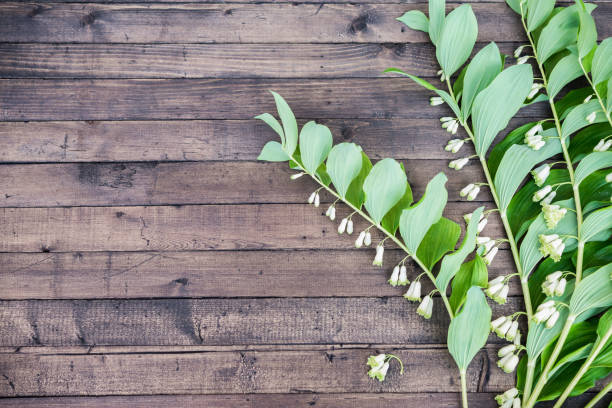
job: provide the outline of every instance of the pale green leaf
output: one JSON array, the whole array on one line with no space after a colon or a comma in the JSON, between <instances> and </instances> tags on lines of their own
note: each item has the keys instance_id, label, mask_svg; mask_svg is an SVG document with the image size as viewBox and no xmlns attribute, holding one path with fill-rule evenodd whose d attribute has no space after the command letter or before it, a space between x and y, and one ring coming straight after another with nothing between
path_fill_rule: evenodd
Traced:
<instances>
[{"instance_id":1,"label":"pale green leaf","mask_svg":"<svg viewBox=\"0 0 612 408\"><path fill-rule=\"evenodd\" d=\"M331 132L328 127L318 124L313 121L308 121L302 128L299 139L300 153L303 166L309 173L314 174L326 158L332 147L333 139Z\"/></svg>"},{"instance_id":2,"label":"pale green leaf","mask_svg":"<svg viewBox=\"0 0 612 408\"><path fill-rule=\"evenodd\" d=\"M478 30L476 18L470 5L464 4L449 13L446 18L436 49L436 57L446 76L449 77L455 73L468 59L472 51L476 41Z\"/></svg>"},{"instance_id":3,"label":"pale green leaf","mask_svg":"<svg viewBox=\"0 0 612 408\"><path fill-rule=\"evenodd\" d=\"M290 159L282 148L281 144L275 141L270 141L266 143L258 157L258 160L274 162L280 162L287 161Z\"/></svg>"},{"instance_id":4,"label":"pale green leaf","mask_svg":"<svg viewBox=\"0 0 612 408\"><path fill-rule=\"evenodd\" d=\"M510 8L518 14L520 15L521 13L521 9L520 4L521 2L525 3L525 0L506 0L506 2Z\"/></svg>"},{"instance_id":5,"label":"pale green leaf","mask_svg":"<svg viewBox=\"0 0 612 408\"><path fill-rule=\"evenodd\" d=\"M456 251L444 257L441 264L440 270L436 279L436 286L441 292L445 292L450 281L459 270L466 257L475 249L476 243L476 238L478 231L478 224L484 207L479 207L474 211L467 227L465 236L460 248Z\"/></svg>"},{"instance_id":6,"label":"pale green leaf","mask_svg":"<svg viewBox=\"0 0 612 408\"><path fill-rule=\"evenodd\" d=\"M463 91L461 103L462 118L467 119L471 111L472 104L475 97L480 91L487 87L500 72L502 67L499 49L495 43L491 42L476 54L468 66L463 81Z\"/></svg>"},{"instance_id":7,"label":"pale green leaf","mask_svg":"<svg viewBox=\"0 0 612 408\"><path fill-rule=\"evenodd\" d=\"M606 307L612 306L612 280L610 275L612 272L612 264L607 264L584 278L577 284L569 304L570 312L577 316L591 309Z\"/></svg>"},{"instance_id":8,"label":"pale green leaf","mask_svg":"<svg viewBox=\"0 0 612 408\"><path fill-rule=\"evenodd\" d=\"M612 36L602 41L597 48L594 54L591 68L593 83L596 85L609 79L612 78ZM608 87L608 91L610 91L610 87Z\"/></svg>"},{"instance_id":9,"label":"pale green leaf","mask_svg":"<svg viewBox=\"0 0 612 408\"><path fill-rule=\"evenodd\" d=\"M587 216L582 226L581 233L581 241L586 242L597 236L601 232L612 227L612 206L608 206L594 211Z\"/></svg>"},{"instance_id":10,"label":"pale green leaf","mask_svg":"<svg viewBox=\"0 0 612 408\"><path fill-rule=\"evenodd\" d=\"M475 286L468 290L466 301L461 311L450 323L448 334L448 347L450 352L461 371L465 371L476 354L486 343L490 330L491 310L482 291L479 287Z\"/></svg>"},{"instance_id":11,"label":"pale green leaf","mask_svg":"<svg viewBox=\"0 0 612 408\"><path fill-rule=\"evenodd\" d=\"M374 165L364 182L363 187L365 194L365 206L368 212L374 221L379 224L387 213L402 197L406 191L407 179L406 175L401 165L396 161L389 158L385 158Z\"/></svg>"},{"instance_id":12,"label":"pale green leaf","mask_svg":"<svg viewBox=\"0 0 612 408\"><path fill-rule=\"evenodd\" d=\"M410 253L415 255L423 238L431 226L439 221L447 201L448 194L445 185L447 178L443 173L439 173L428 183L425 193L419 202L403 211L400 220L400 233Z\"/></svg>"},{"instance_id":13,"label":"pale green leaf","mask_svg":"<svg viewBox=\"0 0 612 408\"><path fill-rule=\"evenodd\" d=\"M576 106L570 110L562 124L561 130L563 139L565 139L575 132L593 123L603 122L607 120L597 100L593 99L588 102ZM593 112L597 112L594 121L590 122L585 118Z\"/></svg>"},{"instance_id":14,"label":"pale green leaf","mask_svg":"<svg viewBox=\"0 0 612 408\"><path fill-rule=\"evenodd\" d=\"M606 109L608 113L612 112L612 78L610 78L607 83L607 92L606 105Z\"/></svg>"},{"instance_id":15,"label":"pale green leaf","mask_svg":"<svg viewBox=\"0 0 612 408\"><path fill-rule=\"evenodd\" d=\"M576 169L575 174L575 183L579 184L588 176L597 170L609 167L612 167L612 151L606 151L604 152L593 152L587 155L581 160Z\"/></svg>"},{"instance_id":16,"label":"pale green leaf","mask_svg":"<svg viewBox=\"0 0 612 408\"><path fill-rule=\"evenodd\" d=\"M583 75L583 72L578 61L577 56L573 54L569 54L556 63L549 77L548 84L548 93L550 98L554 99L564 86Z\"/></svg>"},{"instance_id":17,"label":"pale green leaf","mask_svg":"<svg viewBox=\"0 0 612 408\"><path fill-rule=\"evenodd\" d=\"M597 329L597 335L601 338L605 337L606 333L612 328L612 309L609 309L604 315L599 318Z\"/></svg>"},{"instance_id":18,"label":"pale green leaf","mask_svg":"<svg viewBox=\"0 0 612 408\"><path fill-rule=\"evenodd\" d=\"M351 182L349 187L346 193L346 197L347 201L360 210L365 200L365 194L363 190L363 186L364 182L370 171L372 167L370 160L364 152L361 153L362 161L361 170L356 178Z\"/></svg>"},{"instance_id":19,"label":"pale green leaf","mask_svg":"<svg viewBox=\"0 0 612 408\"><path fill-rule=\"evenodd\" d=\"M476 151L479 156L484 157L488 149L499 131L505 128L510 120L522 106L531 89L533 81L532 68L526 64L512 66L504 70L493 80L491 84L477 95L473 103L472 116Z\"/></svg>"},{"instance_id":20,"label":"pale green leaf","mask_svg":"<svg viewBox=\"0 0 612 408\"><path fill-rule=\"evenodd\" d=\"M577 48L581 59L587 55L597 44L597 33L594 19L586 9L586 7L583 1L579 0L580 6L578 9L579 19L580 25L578 33Z\"/></svg>"},{"instance_id":21,"label":"pale green leaf","mask_svg":"<svg viewBox=\"0 0 612 408\"><path fill-rule=\"evenodd\" d=\"M282 127L278 121L272 115L268 113L264 113L255 117L255 119L258 119L263 121L267 124L279 135L281 140L281 144L284 145L285 141L284 133Z\"/></svg>"},{"instance_id":22,"label":"pale green leaf","mask_svg":"<svg viewBox=\"0 0 612 408\"><path fill-rule=\"evenodd\" d=\"M442 217L438 222L432 225L423 239L417 250L417 257L429 270L447 253L454 249L461 233L461 227L453 221L446 218Z\"/></svg>"},{"instance_id":23,"label":"pale green leaf","mask_svg":"<svg viewBox=\"0 0 612 408\"><path fill-rule=\"evenodd\" d=\"M435 46L438 42L445 22L445 0L430 0L429 3L429 35L432 42Z\"/></svg>"},{"instance_id":24,"label":"pale green leaf","mask_svg":"<svg viewBox=\"0 0 612 408\"><path fill-rule=\"evenodd\" d=\"M270 91L273 95L276 103L278 113L282 123L284 131L285 139L283 146L288 155L292 155L297 147L298 141L298 126L294 114L285 100L276 92Z\"/></svg>"},{"instance_id":25,"label":"pale green leaf","mask_svg":"<svg viewBox=\"0 0 612 408\"><path fill-rule=\"evenodd\" d=\"M553 9L555 4L555 0L527 0L527 26L529 31L531 32L538 28L549 16Z\"/></svg>"},{"instance_id":26,"label":"pale green leaf","mask_svg":"<svg viewBox=\"0 0 612 408\"><path fill-rule=\"evenodd\" d=\"M327 161L327 171L339 195L344 199L351 183L360 173L362 166L362 148L354 143L341 143L334 146L329 153Z\"/></svg>"},{"instance_id":27,"label":"pale green leaf","mask_svg":"<svg viewBox=\"0 0 612 408\"><path fill-rule=\"evenodd\" d=\"M403 23L413 30L417 30L422 31L427 33L429 30L429 20L422 11L416 10L412 10L407 12L403 15L396 19Z\"/></svg>"},{"instance_id":28,"label":"pale green leaf","mask_svg":"<svg viewBox=\"0 0 612 408\"><path fill-rule=\"evenodd\" d=\"M405 192L401 199L392 207L382 219L381 226L386 230L392 234L395 234L399 226L399 221L403 210L411 205L413 201L412 191L410 186L407 182ZM403 171L404 169L402 164Z\"/></svg>"},{"instance_id":29,"label":"pale green leaf","mask_svg":"<svg viewBox=\"0 0 612 408\"><path fill-rule=\"evenodd\" d=\"M488 284L488 275L487 266L481 256L476 254L472 260L462 265L452 281L452 288L451 295L449 299L452 309L456 313L461 305L464 303L469 288L473 286L479 286L483 288L486 288Z\"/></svg>"},{"instance_id":30,"label":"pale green leaf","mask_svg":"<svg viewBox=\"0 0 612 408\"><path fill-rule=\"evenodd\" d=\"M558 139L549 139L544 146L539 150L534 150L526 145L518 144L512 145L505 153L501 161L495 176L494 184L498 192L500 202L499 205L500 210L505 211L510 203L519 186L535 165L561 152L562 150L561 145ZM555 133L554 129L550 129Z\"/></svg>"}]
</instances>

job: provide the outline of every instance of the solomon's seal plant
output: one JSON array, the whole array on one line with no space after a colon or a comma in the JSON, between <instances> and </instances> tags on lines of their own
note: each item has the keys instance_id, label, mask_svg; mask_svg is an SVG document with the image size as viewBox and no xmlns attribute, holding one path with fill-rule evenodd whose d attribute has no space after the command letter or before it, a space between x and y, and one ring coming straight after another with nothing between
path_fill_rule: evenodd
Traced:
<instances>
[{"instance_id":1,"label":"solomon's seal plant","mask_svg":"<svg viewBox=\"0 0 612 408\"><path fill-rule=\"evenodd\" d=\"M508 279L520 279L526 311L496 318L490 326L496 334L512 342L500 350L498 365L506 372L517 370L517 386L496 398L501 407L533 407L538 401L557 399L554 407L560 407L568 396L581 394L612 372L612 245L610 241L612 230L612 151L612 38L598 44L595 23L591 14L595 6L579 0L573 6L555 7L555 0L506 0L519 17L529 42L515 50L516 64L505 68L506 58L493 42L484 47L465 65L476 42L477 22L469 5L462 5L446 15L444 0L429 0L429 18L419 11L410 11L398 19L411 28L426 32L435 46L444 90L398 69L387 70L405 75L436 94L431 100L431 106L447 104L454 115L440 118L443 127L454 136L462 128L466 138L452 137L445 149L457 154L465 144L472 144L475 154L450 161L449 167L459 171L473 159L482 167L486 181L467 185L459 194L472 201L484 186L490 191L502 222L517 271L489 282L486 294L498 303L506 300ZM497 137L521 107L538 102L548 104L551 116L519 127L498 141ZM519 316L525 316L528 330L524 345L517 333ZM592 406L612 387L608 384L587 406ZM496 247L488 249L484 242L485 259ZM516 353L526 351L521 360Z\"/></svg>"},{"instance_id":2,"label":"solomon's seal plant","mask_svg":"<svg viewBox=\"0 0 612 408\"><path fill-rule=\"evenodd\" d=\"M376 249L373 265L383 266L385 246L394 245L405 252L405 257L391 269L389 283L393 286L408 287L404 295L408 301L420 302L416 312L428 320L431 316L436 303L441 301L451 320L448 332L448 348L460 371L463 405L467 406L466 373L468 366L480 348L485 345L490 330L491 310L480 287L487 287L487 260L477 253L471 261L465 261L477 246L477 238L492 251L498 245L497 241L478 236L487 223L481 206L466 218L467 224L462 244L456 249L462 228L456 223L442 216L447 201L446 176L441 172L428 183L425 193L418 202L414 203L411 189L402 164L390 158L382 159L373 165L360 146L352 143L341 143L333 146L331 131L325 126L312 121L305 124L298 133L298 126L290 107L280 95L273 93L281 123L271 115L265 112L257 117L269 125L280 137L280 142L270 141L264 147L258 159L275 162L287 162L295 172L290 179L309 176L318 186L308 198L308 202L316 207L321 206L323 193L333 200L325 214L333 221L341 204L348 209L348 214L338 221L338 234L356 234L355 246L359 248L374 245ZM369 377L384 381L391 359L400 359L390 354L379 354L368 359ZM417 277L407 276L406 261L413 260L422 271ZM370 225L362 231L354 231L352 218L357 216L361 217ZM428 279L435 289L428 293L421 293L421 279ZM500 280L502 288L498 300L504 303L508 285ZM373 233L375 229L385 238L375 243ZM514 338L518 337L518 327L511 323ZM451 296L447 296L449 284L452 288ZM508 364L515 364L512 356Z\"/></svg>"}]
</instances>

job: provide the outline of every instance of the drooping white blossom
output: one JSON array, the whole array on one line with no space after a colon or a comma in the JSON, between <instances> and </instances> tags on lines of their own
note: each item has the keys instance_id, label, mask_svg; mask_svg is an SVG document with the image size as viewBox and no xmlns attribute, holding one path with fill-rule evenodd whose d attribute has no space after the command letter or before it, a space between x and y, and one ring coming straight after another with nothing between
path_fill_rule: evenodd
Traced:
<instances>
[{"instance_id":1,"label":"drooping white blossom","mask_svg":"<svg viewBox=\"0 0 612 408\"><path fill-rule=\"evenodd\" d=\"M399 266L395 266L389 279L388 282L391 286L397 286L399 282L400 267Z\"/></svg>"},{"instance_id":2,"label":"drooping white blossom","mask_svg":"<svg viewBox=\"0 0 612 408\"><path fill-rule=\"evenodd\" d=\"M373 262L372 265L377 266L382 266L383 260L384 250L384 246L379 244L376 248L376 254Z\"/></svg>"},{"instance_id":3,"label":"drooping white blossom","mask_svg":"<svg viewBox=\"0 0 612 408\"><path fill-rule=\"evenodd\" d=\"M438 97L431 97L430 100L430 104L431 106L435 106L443 104L444 102L442 98L437 96Z\"/></svg>"},{"instance_id":4,"label":"drooping white blossom","mask_svg":"<svg viewBox=\"0 0 612 408\"><path fill-rule=\"evenodd\" d=\"M474 189L475 185L476 184L471 183L467 185L466 185L459 193L461 197L465 197L466 196Z\"/></svg>"},{"instance_id":5,"label":"drooping white blossom","mask_svg":"<svg viewBox=\"0 0 612 408\"><path fill-rule=\"evenodd\" d=\"M346 231L348 235L351 235L353 232L353 223L352 219L349 219L347 224L347 228Z\"/></svg>"},{"instance_id":6,"label":"drooping white blossom","mask_svg":"<svg viewBox=\"0 0 612 408\"><path fill-rule=\"evenodd\" d=\"M468 163L470 159L467 157L465 158L457 159L450 162L448 167L456 170L460 170Z\"/></svg>"},{"instance_id":7,"label":"drooping white blossom","mask_svg":"<svg viewBox=\"0 0 612 408\"><path fill-rule=\"evenodd\" d=\"M340 223L338 227L338 232L339 234L343 234L345 231L348 223L348 219L347 218L343 218Z\"/></svg>"},{"instance_id":8,"label":"drooping white blossom","mask_svg":"<svg viewBox=\"0 0 612 408\"><path fill-rule=\"evenodd\" d=\"M468 201L472 201L476 198L480 191L480 187L478 186L476 186L468 193L467 198Z\"/></svg>"},{"instance_id":9,"label":"drooping white blossom","mask_svg":"<svg viewBox=\"0 0 612 408\"><path fill-rule=\"evenodd\" d=\"M601 139L598 143L593 149L593 151L598 152L603 152L608 150L612 145L612 139L610 139L606 141L605 139Z\"/></svg>"},{"instance_id":10,"label":"drooping white blossom","mask_svg":"<svg viewBox=\"0 0 612 408\"><path fill-rule=\"evenodd\" d=\"M542 200L547 195L552 191L552 187L550 185L546 185L546 186L542 188L534 193L533 198L533 202L538 202Z\"/></svg>"},{"instance_id":11,"label":"drooping white blossom","mask_svg":"<svg viewBox=\"0 0 612 408\"><path fill-rule=\"evenodd\" d=\"M493 259L497 253L498 251L498 247L493 247L485 256L483 259L486 264L489 265L492 263Z\"/></svg>"},{"instance_id":12,"label":"drooping white blossom","mask_svg":"<svg viewBox=\"0 0 612 408\"><path fill-rule=\"evenodd\" d=\"M551 168L549 164L544 164L531 171L533 176L535 184L539 187L541 187L544 183L550 174L550 170Z\"/></svg>"},{"instance_id":13,"label":"drooping white blossom","mask_svg":"<svg viewBox=\"0 0 612 408\"><path fill-rule=\"evenodd\" d=\"M421 285L420 281L416 280L411 283L407 291L403 296L406 299L410 301L419 301L421 300L420 295L421 297Z\"/></svg>"},{"instance_id":14,"label":"drooping white blossom","mask_svg":"<svg viewBox=\"0 0 612 408\"><path fill-rule=\"evenodd\" d=\"M301 172L301 173L294 174L290 176L290 178L291 180L295 180L303 176L306 173Z\"/></svg>"},{"instance_id":15,"label":"drooping white blossom","mask_svg":"<svg viewBox=\"0 0 612 408\"><path fill-rule=\"evenodd\" d=\"M555 204L544 204L542 207L543 215L548 229L554 229L557 225L563 218L567 212L567 209Z\"/></svg>"},{"instance_id":16,"label":"drooping white blossom","mask_svg":"<svg viewBox=\"0 0 612 408\"><path fill-rule=\"evenodd\" d=\"M423 317L427 319L431 318L432 313L433 309L433 300L430 295L426 295L421 302L418 308L417 309L417 313Z\"/></svg>"},{"instance_id":17,"label":"drooping white blossom","mask_svg":"<svg viewBox=\"0 0 612 408\"><path fill-rule=\"evenodd\" d=\"M402 265L400 268L399 278L398 281L398 285L402 286L406 286L409 282L408 278L407 277L407 269L405 265Z\"/></svg>"},{"instance_id":18,"label":"drooping white blossom","mask_svg":"<svg viewBox=\"0 0 612 408\"><path fill-rule=\"evenodd\" d=\"M363 245L366 234L366 232L365 231L361 231L359 235L355 242L356 249L357 248L361 248Z\"/></svg>"},{"instance_id":19,"label":"drooping white blossom","mask_svg":"<svg viewBox=\"0 0 612 408\"><path fill-rule=\"evenodd\" d=\"M368 230L365 235L364 241L364 245L366 246L370 246L372 241L371 234Z\"/></svg>"}]
</instances>

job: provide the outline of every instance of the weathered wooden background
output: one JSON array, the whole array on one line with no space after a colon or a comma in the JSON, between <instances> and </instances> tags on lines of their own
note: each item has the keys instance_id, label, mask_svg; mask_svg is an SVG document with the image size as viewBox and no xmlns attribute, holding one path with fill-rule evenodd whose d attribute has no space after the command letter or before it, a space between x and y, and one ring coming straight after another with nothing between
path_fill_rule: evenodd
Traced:
<instances>
[{"instance_id":1,"label":"weathered wooden background","mask_svg":"<svg viewBox=\"0 0 612 408\"><path fill-rule=\"evenodd\" d=\"M304 202L314 185L304 179L289 183L286 165L255 162L258 152L274 133L251 118L261 112L275 112L270 88L286 97L301 122L315 118L332 127L335 139L358 142L374 158L389 156L405 161L411 183L419 196L429 178L445 168L450 155L442 149L448 137L437 121L446 109L427 105L429 94L406 80L380 73L392 65L425 77L435 77L435 57L424 35L405 29L395 18L411 8L426 9L426 4L393 0L353 0L270 2L149 1L4 2L0 4L0 391L2 406L165 407L169 406L278 407L307 406L354 407L402 406L457 407L458 375L445 349L446 321L439 304L430 322L420 319L398 290L386 285L386 273L401 254L389 250L384 271L370 267L373 250L353 250L351 238L337 236L334 225ZM508 54L524 39L516 17L501 0L472 2L480 25L478 48L493 40ZM491 344L476 357L469 370L468 385L474 407L494 407L492 396L512 385L512 378L495 367L497 340L491 336ZM366 377L366 355L389 350L402 357L408 370L401 377L394 366L383 385ZM482 175L475 165L450 175L448 217L458 220L475 205L458 201L458 189ZM602 37L612 36L612 3L600 2L595 13ZM510 255L503 249L490 270L493 275L511 271ZM542 106L522 110L514 124L545 113ZM514 311L521 301L513 296L503 313ZM491 235L502 233L495 219L487 229Z\"/></svg>"}]
</instances>

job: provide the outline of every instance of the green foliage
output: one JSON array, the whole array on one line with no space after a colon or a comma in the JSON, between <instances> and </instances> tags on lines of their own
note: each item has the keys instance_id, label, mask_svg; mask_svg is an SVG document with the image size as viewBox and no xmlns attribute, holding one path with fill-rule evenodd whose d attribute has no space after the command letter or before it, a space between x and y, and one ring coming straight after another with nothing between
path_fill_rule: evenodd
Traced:
<instances>
[{"instance_id":1,"label":"green foliage","mask_svg":"<svg viewBox=\"0 0 612 408\"><path fill-rule=\"evenodd\" d=\"M444 73L448 78L452 75L463 65L470 55L475 44L478 32L476 19L470 5L464 4L450 12L446 17L441 33L439 42L436 51L436 56Z\"/></svg>"}]
</instances>

